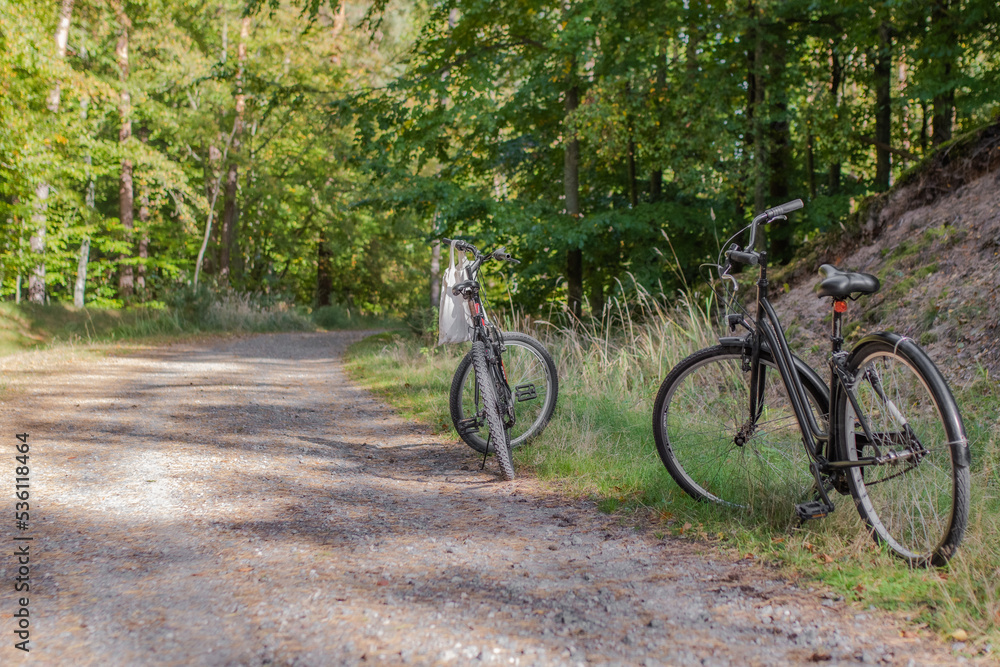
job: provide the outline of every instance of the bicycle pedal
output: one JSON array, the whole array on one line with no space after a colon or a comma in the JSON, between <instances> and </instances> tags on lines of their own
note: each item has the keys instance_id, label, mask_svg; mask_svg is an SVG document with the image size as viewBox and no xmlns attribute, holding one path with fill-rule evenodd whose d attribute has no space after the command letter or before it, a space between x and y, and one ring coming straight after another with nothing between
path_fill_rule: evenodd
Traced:
<instances>
[{"instance_id":1,"label":"bicycle pedal","mask_svg":"<svg viewBox=\"0 0 1000 667\"><path fill-rule=\"evenodd\" d=\"M479 432L479 424L477 418L468 418L457 421L457 429L460 435L474 434Z\"/></svg>"},{"instance_id":2,"label":"bicycle pedal","mask_svg":"<svg viewBox=\"0 0 1000 667\"><path fill-rule=\"evenodd\" d=\"M524 401L537 399L537 392L534 384L526 383L515 387L515 394L517 402L524 402Z\"/></svg>"},{"instance_id":3,"label":"bicycle pedal","mask_svg":"<svg viewBox=\"0 0 1000 667\"><path fill-rule=\"evenodd\" d=\"M817 500L796 505L795 509L797 517L802 521L824 518L833 511L833 507L821 501Z\"/></svg>"}]
</instances>

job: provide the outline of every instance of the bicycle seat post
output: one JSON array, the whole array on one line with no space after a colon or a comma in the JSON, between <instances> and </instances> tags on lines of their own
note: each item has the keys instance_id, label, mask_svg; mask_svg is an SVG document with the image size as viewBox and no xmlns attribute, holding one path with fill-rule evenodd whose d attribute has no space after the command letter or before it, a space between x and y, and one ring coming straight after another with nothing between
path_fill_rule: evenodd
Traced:
<instances>
[{"instance_id":1,"label":"bicycle seat post","mask_svg":"<svg viewBox=\"0 0 1000 667\"><path fill-rule=\"evenodd\" d=\"M842 334L842 319L847 310L847 304L846 300L833 298L833 315L832 332L830 338L832 345L832 353L835 357L842 352L842 348L844 341Z\"/></svg>"}]
</instances>

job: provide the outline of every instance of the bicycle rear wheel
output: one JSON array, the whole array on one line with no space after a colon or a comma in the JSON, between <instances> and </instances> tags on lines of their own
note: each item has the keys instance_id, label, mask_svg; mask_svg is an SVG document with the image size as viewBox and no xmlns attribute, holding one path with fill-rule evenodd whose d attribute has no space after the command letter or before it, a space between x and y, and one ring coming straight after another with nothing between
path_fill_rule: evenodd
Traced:
<instances>
[{"instance_id":1,"label":"bicycle rear wheel","mask_svg":"<svg viewBox=\"0 0 1000 667\"><path fill-rule=\"evenodd\" d=\"M485 344L481 341L475 341L471 350L473 364L478 378L485 379L479 383L487 422L489 426L489 443L495 454L500 466L501 476L508 481L513 480L515 475L511 457L509 442L509 435L504 423L503 412L498 386L498 382L503 382L502 378L497 376L499 369L489 363L487 359Z\"/></svg>"},{"instance_id":2,"label":"bicycle rear wheel","mask_svg":"<svg viewBox=\"0 0 1000 667\"><path fill-rule=\"evenodd\" d=\"M671 475L684 491L696 499L785 517L794 516L794 505L809 498L815 487L798 422L772 357L765 351L761 352L763 378L761 415L755 420L750 419L750 370L744 368L744 350L737 346L719 345L696 352L679 363L668 375L661 386L655 402L653 419L654 435L659 455ZM811 409L822 427L826 422L826 399L824 389L818 378L799 373L810 399Z\"/></svg>"},{"instance_id":3,"label":"bicycle rear wheel","mask_svg":"<svg viewBox=\"0 0 1000 667\"><path fill-rule=\"evenodd\" d=\"M852 461L881 456L883 464L849 468L847 482L858 510L870 529L874 538L912 566L944 565L956 551L965 531L969 506L969 451L962 419L945 379L924 352L914 343L895 334L875 334L860 341L848 360L848 371L856 380L854 392L861 415L857 414L844 389L839 391L834 404L840 458ZM862 420L869 426L867 434L863 428Z\"/></svg>"},{"instance_id":4,"label":"bicycle rear wheel","mask_svg":"<svg viewBox=\"0 0 1000 667\"><path fill-rule=\"evenodd\" d=\"M502 333L505 348L504 361L508 383L514 393L515 424L508 430L511 448L520 446L540 434L550 420L555 409L558 393L558 379L554 361L542 343L530 336L515 332ZM486 453L489 436L489 426L485 417L481 392L478 388L470 351L461 361L455 373L450 392L450 413L456 429L463 441L479 453Z\"/></svg>"}]
</instances>

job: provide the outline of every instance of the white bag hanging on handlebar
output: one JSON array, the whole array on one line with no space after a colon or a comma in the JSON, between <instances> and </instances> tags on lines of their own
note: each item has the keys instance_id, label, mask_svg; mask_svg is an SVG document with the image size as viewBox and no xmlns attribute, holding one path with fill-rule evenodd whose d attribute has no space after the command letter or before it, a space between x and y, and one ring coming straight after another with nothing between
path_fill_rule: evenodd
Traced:
<instances>
[{"instance_id":1,"label":"white bag hanging on handlebar","mask_svg":"<svg viewBox=\"0 0 1000 667\"><path fill-rule=\"evenodd\" d=\"M456 242L452 240L450 254L450 261L442 277L442 282L439 307L439 338L438 345L449 343L458 343L471 340L471 317L467 301L460 295L454 295L451 288L467 279L465 268L466 261L464 253L460 252L457 266L455 259L455 248Z\"/></svg>"}]
</instances>

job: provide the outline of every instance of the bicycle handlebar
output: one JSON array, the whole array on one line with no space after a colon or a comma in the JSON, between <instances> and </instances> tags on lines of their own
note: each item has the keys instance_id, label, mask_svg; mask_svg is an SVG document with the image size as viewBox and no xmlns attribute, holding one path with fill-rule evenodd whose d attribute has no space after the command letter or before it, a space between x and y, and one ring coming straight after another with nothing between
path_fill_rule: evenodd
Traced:
<instances>
[{"instance_id":1,"label":"bicycle handlebar","mask_svg":"<svg viewBox=\"0 0 1000 667\"><path fill-rule=\"evenodd\" d=\"M728 259L732 262L748 265L757 265L760 260L760 256L754 252L744 252L737 250L728 250L725 254Z\"/></svg>"},{"instance_id":2,"label":"bicycle handlebar","mask_svg":"<svg viewBox=\"0 0 1000 667\"><path fill-rule=\"evenodd\" d=\"M466 241L460 240L454 240L456 249L460 251L473 253L476 261L476 269L483 262L490 259L507 261L513 264L519 264L520 260L515 259L510 253L507 253L504 246L500 246L493 251L487 254L482 253L472 244ZM451 239L442 237L439 242L450 244L454 241Z\"/></svg>"},{"instance_id":3,"label":"bicycle handlebar","mask_svg":"<svg viewBox=\"0 0 1000 667\"><path fill-rule=\"evenodd\" d=\"M804 204L801 199L796 199L766 210L755 217L751 223L750 228L750 239L746 247L746 249L752 252L755 247L757 226L762 223L766 224L783 217L787 213L803 208Z\"/></svg>"},{"instance_id":4,"label":"bicycle handlebar","mask_svg":"<svg viewBox=\"0 0 1000 667\"><path fill-rule=\"evenodd\" d=\"M465 252L473 252L477 257L480 254L477 248L470 243L462 240L454 240L456 249ZM440 241L449 245L453 242L453 240L442 237Z\"/></svg>"},{"instance_id":5,"label":"bicycle handlebar","mask_svg":"<svg viewBox=\"0 0 1000 667\"><path fill-rule=\"evenodd\" d=\"M742 251L735 243L723 253L729 263L725 267L721 267L720 276L727 276L734 263L749 265L759 265L761 255L754 250L758 224L767 224L778 219L783 219L786 214L804 207L802 199L796 199L766 210L754 217L749 227L750 231L750 239ZM743 232L738 232L731 240ZM746 231L745 227L742 231Z\"/></svg>"},{"instance_id":6,"label":"bicycle handlebar","mask_svg":"<svg viewBox=\"0 0 1000 667\"><path fill-rule=\"evenodd\" d=\"M507 253L504 246L500 246L495 250L491 253L491 257L496 260L508 261L514 264L519 264L521 261L514 259L510 253Z\"/></svg>"},{"instance_id":7,"label":"bicycle handlebar","mask_svg":"<svg viewBox=\"0 0 1000 667\"><path fill-rule=\"evenodd\" d=\"M800 198L772 208L765 211L761 214L769 220L803 208L804 204Z\"/></svg>"}]
</instances>

